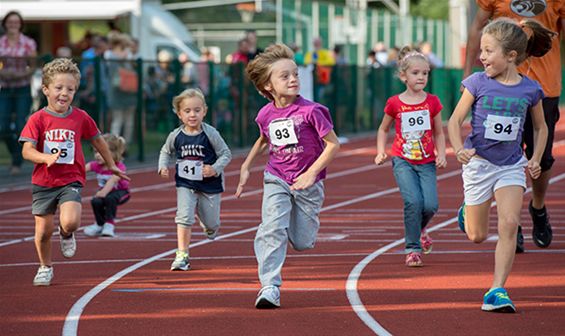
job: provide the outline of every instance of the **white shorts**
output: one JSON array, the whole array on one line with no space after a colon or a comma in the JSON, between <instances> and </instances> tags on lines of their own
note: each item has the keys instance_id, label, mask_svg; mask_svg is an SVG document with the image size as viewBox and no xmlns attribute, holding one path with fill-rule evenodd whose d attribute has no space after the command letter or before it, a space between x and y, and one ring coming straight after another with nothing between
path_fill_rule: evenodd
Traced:
<instances>
[{"instance_id":1,"label":"white shorts","mask_svg":"<svg viewBox=\"0 0 565 336\"><path fill-rule=\"evenodd\" d=\"M525 168L527 165L527 160L524 156L516 163L512 165L507 165L501 166L495 165L482 158L473 157L468 164L463 165L463 171L462 175L464 188L464 197L466 205L478 205L490 200L493 196L494 192L500 188L510 186L520 186L525 189L526 187L526 179Z\"/></svg>"}]
</instances>

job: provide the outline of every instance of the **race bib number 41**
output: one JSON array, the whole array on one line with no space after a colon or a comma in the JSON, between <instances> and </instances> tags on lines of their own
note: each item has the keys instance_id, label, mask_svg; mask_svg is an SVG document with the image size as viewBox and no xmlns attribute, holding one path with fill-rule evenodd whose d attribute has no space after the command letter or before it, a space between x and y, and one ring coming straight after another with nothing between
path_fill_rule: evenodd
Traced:
<instances>
[{"instance_id":1,"label":"race bib number 41","mask_svg":"<svg viewBox=\"0 0 565 336\"><path fill-rule=\"evenodd\" d=\"M295 144L299 143L294 129L294 123L292 119L279 119L277 120L273 120L269 125L269 135L271 143L276 146L282 146Z\"/></svg>"},{"instance_id":2,"label":"race bib number 41","mask_svg":"<svg viewBox=\"0 0 565 336\"><path fill-rule=\"evenodd\" d=\"M489 114L485 122L485 138L488 139L500 141L513 141L517 139L517 135L520 128L521 117L498 116Z\"/></svg>"},{"instance_id":3,"label":"race bib number 41","mask_svg":"<svg viewBox=\"0 0 565 336\"><path fill-rule=\"evenodd\" d=\"M44 141L44 147L43 152L49 154L54 154L60 152L60 155L56 162L58 164L74 164L75 152L74 142L70 141L62 142L48 141Z\"/></svg>"},{"instance_id":4,"label":"race bib number 41","mask_svg":"<svg viewBox=\"0 0 565 336\"><path fill-rule=\"evenodd\" d=\"M198 160L183 160L178 163L178 175L182 178L194 181L203 181L203 172L202 174L203 166L203 162Z\"/></svg>"},{"instance_id":5,"label":"race bib number 41","mask_svg":"<svg viewBox=\"0 0 565 336\"><path fill-rule=\"evenodd\" d=\"M418 111L410 112L406 112L401 114L401 128L403 133L407 132L426 131L431 129L430 114L428 110L420 110Z\"/></svg>"}]
</instances>

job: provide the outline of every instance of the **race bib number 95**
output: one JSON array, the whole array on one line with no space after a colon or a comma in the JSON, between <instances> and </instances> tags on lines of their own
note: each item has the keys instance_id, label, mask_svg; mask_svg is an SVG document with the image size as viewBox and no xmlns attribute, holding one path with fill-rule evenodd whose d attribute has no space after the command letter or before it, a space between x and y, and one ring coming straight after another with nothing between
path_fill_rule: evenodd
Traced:
<instances>
[{"instance_id":1,"label":"race bib number 95","mask_svg":"<svg viewBox=\"0 0 565 336\"><path fill-rule=\"evenodd\" d=\"M70 141L62 142L48 141L44 141L44 147L43 152L49 154L54 154L60 151L60 155L56 162L56 163L61 164L74 164L75 152L74 142Z\"/></svg>"}]
</instances>

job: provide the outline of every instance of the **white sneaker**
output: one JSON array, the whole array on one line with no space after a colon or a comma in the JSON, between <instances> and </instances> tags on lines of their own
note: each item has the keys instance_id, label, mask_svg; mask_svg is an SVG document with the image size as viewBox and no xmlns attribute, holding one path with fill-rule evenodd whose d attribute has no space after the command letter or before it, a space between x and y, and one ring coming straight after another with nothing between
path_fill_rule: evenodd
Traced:
<instances>
[{"instance_id":1,"label":"white sneaker","mask_svg":"<svg viewBox=\"0 0 565 336\"><path fill-rule=\"evenodd\" d=\"M109 223L105 223L102 228L101 235L107 237L114 237L115 235L114 229L115 227L113 224Z\"/></svg>"},{"instance_id":2,"label":"white sneaker","mask_svg":"<svg viewBox=\"0 0 565 336\"><path fill-rule=\"evenodd\" d=\"M102 234L103 226L101 226L96 223L90 225L85 227L83 232L84 232L85 235L92 237L100 236Z\"/></svg>"},{"instance_id":3,"label":"white sneaker","mask_svg":"<svg viewBox=\"0 0 565 336\"><path fill-rule=\"evenodd\" d=\"M33 285L36 286L49 286L52 279L54 275L53 268L53 267L44 266L40 266L35 277L33 281Z\"/></svg>"},{"instance_id":4,"label":"white sneaker","mask_svg":"<svg viewBox=\"0 0 565 336\"><path fill-rule=\"evenodd\" d=\"M190 265L188 253L184 251L177 251L175 257L174 261L172 262L170 270L173 271L186 271L190 269Z\"/></svg>"},{"instance_id":5,"label":"white sneaker","mask_svg":"<svg viewBox=\"0 0 565 336\"><path fill-rule=\"evenodd\" d=\"M280 289L276 286L264 286L259 292L254 306L258 309L265 309L280 308Z\"/></svg>"},{"instance_id":6,"label":"white sneaker","mask_svg":"<svg viewBox=\"0 0 565 336\"><path fill-rule=\"evenodd\" d=\"M60 235L60 245L61 251L64 257L69 258L73 257L75 255L76 249L76 242L74 232L70 237L64 238L64 237Z\"/></svg>"}]
</instances>

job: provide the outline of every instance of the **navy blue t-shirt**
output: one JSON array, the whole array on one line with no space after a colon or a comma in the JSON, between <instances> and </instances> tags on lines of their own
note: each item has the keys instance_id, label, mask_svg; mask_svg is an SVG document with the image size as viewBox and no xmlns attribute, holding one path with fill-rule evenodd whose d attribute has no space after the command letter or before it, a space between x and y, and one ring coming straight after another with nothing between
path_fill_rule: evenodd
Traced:
<instances>
[{"instance_id":1,"label":"navy blue t-shirt","mask_svg":"<svg viewBox=\"0 0 565 336\"><path fill-rule=\"evenodd\" d=\"M202 181L192 180L179 176L179 163L185 160L194 160L201 161L207 165L211 165L216 162L217 156L213 146L204 131L197 135L188 135L180 131L174 140L175 156L177 160L175 178L177 187L184 187L200 191L206 193L218 193L223 192L222 178L221 175L210 177L204 177Z\"/></svg>"}]
</instances>

